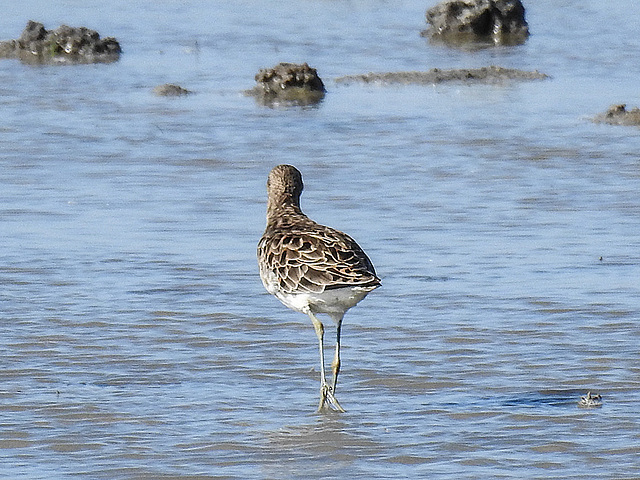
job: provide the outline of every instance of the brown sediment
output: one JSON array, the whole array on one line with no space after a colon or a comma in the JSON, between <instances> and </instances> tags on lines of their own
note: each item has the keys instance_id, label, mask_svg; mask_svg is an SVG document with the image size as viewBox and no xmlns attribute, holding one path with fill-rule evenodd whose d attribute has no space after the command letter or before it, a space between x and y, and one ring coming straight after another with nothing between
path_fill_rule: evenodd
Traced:
<instances>
[{"instance_id":1,"label":"brown sediment","mask_svg":"<svg viewBox=\"0 0 640 480\"><path fill-rule=\"evenodd\" d=\"M421 33L422 36L454 46L463 46L470 43L480 42L486 45L517 45L525 42L529 35L528 25L525 19L525 10L520 0L445 0L440 3L428 9L426 13L426 18L429 28Z\"/></svg>"},{"instance_id":2,"label":"brown sediment","mask_svg":"<svg viewBox=\"0 0 640 480\"><path fill-rule=\"evenodd\" d=\"M318 103L324 98L325 92L324 84L318 75L316 69L306 64L281 63L272 68L260 70L255 77L257 84L253 89L246 91L246 94L255 96L258 101L264 104L283 103L301 105L306 105Z\"/></svg>"},{"instance_id":3,"label":"brown sediment","mask_svg":"<svg viewBox=\"0 0 640 480\"><path fill-rule=\"evenodd\" d=\"M98 32L84 27L70 27L62 24L58 29L48 31L41 23L29 21L18 39L0 42L0 58L16 58L26 63L43 64L78 63L109 63L118 60L121 52L120 46L117 40L112 37L101 38Z\"/></svg>"},{"instance_id":4,"label":"brown sediment","mask_svg":"<svg viewBox=\"0 0 640 480\"><path fill-rule=\"evenodd\" d=\"M426 71L391 72L348 75L336 78L336 83L346 84L359 82L364 83L419 85L437 84L447 82L494 83L517 80L542 80L550 77L538 71L526 71L495 66L490 66L473 69L452 69L444 70L436 68Z\"/></svg>"},{"instance_id":5,"label":"brown sediment","mask_svg":"<svg viewBox=\"0 0 640 480\"><path fill-rule=\"evenodd\" d=\"M627 110L625 104L619 104L617 105L613 105L605 112L594 117L593 121L597 123L605 123L613 125L636 126L640 126L640 109L636 107L629 110Z\"/></svg>"},{"instance_id":6,"label":"brown sediment","mask_svg":"<svg viewBox=\"0 0 640 480\"><path fill-rule=\"evenodd\" d=\"M175 84L165 84L154 87L153 93L158 96L180 96L187 95L193 93L189 90Z\"/></svg>"}]
</instances>

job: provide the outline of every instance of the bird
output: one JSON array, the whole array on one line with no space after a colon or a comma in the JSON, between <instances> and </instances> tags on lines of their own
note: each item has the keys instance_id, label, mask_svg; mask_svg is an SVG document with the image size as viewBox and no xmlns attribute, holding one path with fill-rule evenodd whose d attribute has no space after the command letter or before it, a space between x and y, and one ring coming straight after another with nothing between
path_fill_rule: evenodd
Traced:
<instances>
[{"instance_id":1,"label":"bird","mask_svg":"<svg viewBox=\"0 0 640 480\"><path fill-rule=\"evenodd\" d=\"M328 410L345 412L335 396L340 365L340 340L342 323L345 313L363 299L370 292L382 285L371 261L355 240L345 233L313 221L302 212L299 199L303 190L302 173L292 165L278 165L270 171L267 182L267 195L266 228L258 244L257 253L260 277L265 289L290 309L308 315L314 327L319 344L320 362L320 399L318 411ZM324 326L317 314L327 314L336 325L336 342L334 356L331 366L333 375L331 385L326 380L323 338Z\"/></svg>"}]
</instances>

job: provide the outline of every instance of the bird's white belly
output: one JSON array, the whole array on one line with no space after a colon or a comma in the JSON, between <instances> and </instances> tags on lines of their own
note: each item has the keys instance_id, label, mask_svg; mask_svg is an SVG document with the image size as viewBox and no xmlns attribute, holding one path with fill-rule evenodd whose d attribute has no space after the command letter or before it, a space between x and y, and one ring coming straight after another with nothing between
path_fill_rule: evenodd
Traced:
<instances>
[{"instance_id":1,"label":"bird's white belly","mask_svg":"<svg viewBox=\"0 0 640 480\"><path fill-rule=\"evenodd\" d=\"M359 287L344 287L346 288L333 289L327 290L321 293L293 293L293 294L278 292L274 295L287 307L306 314L309 310L313 313L323 313L331 315L338 315L342 316L347 310L354 306L366 296L370 290Z\"/></svg>"}]
</instances>

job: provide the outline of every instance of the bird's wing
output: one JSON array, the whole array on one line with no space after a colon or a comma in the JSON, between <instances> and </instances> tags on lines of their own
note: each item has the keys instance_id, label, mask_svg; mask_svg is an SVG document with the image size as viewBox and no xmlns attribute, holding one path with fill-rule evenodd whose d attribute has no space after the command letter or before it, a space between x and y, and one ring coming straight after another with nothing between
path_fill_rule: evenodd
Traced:
<instances>
[{"instance_id":1,"label":"bird's wing","mask_svg":"<svg viewBox=\"0 0 640 480\"><path fill-rule=\"evenodd\" d=\"M351 286L376 287L380 283L370 260L356 242L348 235L328 227L319 225L310 230L307 225L304 229L293 228L283 231L265 233L258 246L258 253L263 274L268 273L272 279L276 280L280 289L286 293L319 292L329 289Z\"/></svg>"}]
</instances>

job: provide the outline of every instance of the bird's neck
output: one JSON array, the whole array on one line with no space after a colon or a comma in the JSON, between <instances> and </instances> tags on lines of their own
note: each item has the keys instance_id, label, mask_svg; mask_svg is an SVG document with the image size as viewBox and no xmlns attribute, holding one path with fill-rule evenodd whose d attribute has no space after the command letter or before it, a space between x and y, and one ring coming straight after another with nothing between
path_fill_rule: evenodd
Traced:
<instances>
[{"instance_id":1,"label":"bird's neck","mask_svg":"<svg viewBox=\"0 0 640 480\"><path fill-rule=\"evenodd\" d=\"M280 196L269 198L267 209L267 223L270 224L276 223L281 219L287 217L304 215L301 210L299 202L299 198L295 198L290 195L284 194Z\"/></svg>"}]
</instances>

